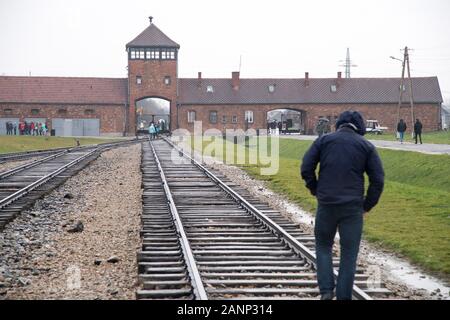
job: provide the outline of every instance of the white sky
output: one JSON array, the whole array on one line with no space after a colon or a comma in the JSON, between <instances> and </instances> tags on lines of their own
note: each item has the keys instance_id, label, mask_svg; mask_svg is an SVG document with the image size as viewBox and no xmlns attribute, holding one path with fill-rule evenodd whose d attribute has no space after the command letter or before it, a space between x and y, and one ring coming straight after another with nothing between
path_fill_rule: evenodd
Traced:
<instances>
[{"instance_id":1,"label":"white sky","mask_svg":"<svg viewBox=\"0 0 450 320\"><path fill-rule=\"evenodd\" d=\"M345 59L346 47L350 48L351 58L358 67L352 69L352 77L398 77L401 73L401 63L388 57L392 55L402 59L401 47L407 46L415 50L410 53L412 76L438 76L444 100L450 103L450 0L342 0L338 1L324 0L271 0L157 0L0 0L0 75L28 75L61 76L126 77L126 59L125 45L149 25L148 16L154 16L154 23L172 39L181 45L179 56L179 77L196 77L198 71L202 71L204 77L228 77L239 68L239 58L242 54L241 77L267 78L271 77L302 78L307 70L311 77L335 77L337 71L344 71L340 61Z\"/></svg>"}]
</instances>

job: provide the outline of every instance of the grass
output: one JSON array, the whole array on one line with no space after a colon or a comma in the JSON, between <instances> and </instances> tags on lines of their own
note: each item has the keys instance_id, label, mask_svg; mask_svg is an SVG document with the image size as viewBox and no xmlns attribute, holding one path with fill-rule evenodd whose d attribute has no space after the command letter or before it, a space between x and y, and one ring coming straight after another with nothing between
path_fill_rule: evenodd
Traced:
<instances>
[{"instance_id":1,"label":"grass","mask_svg":"<svg viewBox=\"0 0 450 320\"><path fill-rule=\"evenodd\" d=\"M378 205L370 212L365 221L364 234L365 239L383 246L407 257L414 263L430 271L438 273L446 278L450 277L450 155L431 155L412 152L378 149L386 174L385 189ZM239 165L245 171L255 178L266 181L268 185L273 191L285 195L291 201L311 212L315 212L317 204L316 199L309 193L300 177L299 169L302 157L312 142L289 139L279 139L279 171L274 175L260 175L261 165ZM220 157L227 152L219 151L214 155ZM208 147L209 142L202 142L203 150Z\"/></svg>"},{"instance_id":2,"label":"grass","mask_svg":"<svg viewBox=\"0 0 450 320\"><path fill-rule=\"evenodd\" d=\"M439 131L435 132L422 133L422 139L423 143L442 144L450 144L450 131ZM380 135L372 134L366 134L366 138L370 140L378 140L397 141L395 134L391 133L385 133ZM407 131L405 134L405 142L416 142L411 136L411 132Z\"/></svg>"},{"instance_id":3,"label":"grass","mask_svg":"<svg viewBox=\"0 0 450 320\"><path fill-rule=\"evenodd\" d=\"M109 142L120 140L120 139L83 138L64 137L42 136L0 136L0 153L6 153L28 151L32 150L49 149L63 147L67 147L76 146L76 140L79 140L80 144L83 145L95 144Z\"/></svg>"}]
</instances>

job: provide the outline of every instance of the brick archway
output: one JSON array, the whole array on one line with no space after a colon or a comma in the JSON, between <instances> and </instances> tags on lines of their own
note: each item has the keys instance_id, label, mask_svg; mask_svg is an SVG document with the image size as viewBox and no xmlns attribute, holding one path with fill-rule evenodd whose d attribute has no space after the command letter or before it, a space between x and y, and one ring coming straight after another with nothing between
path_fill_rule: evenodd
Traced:
<instances>
[{"instance_id":1,"label":"brick archway","mask_svg":"<svg viewBox=\"0 0 450 320\"><path fill-rule=\"evenodd\" d=\"M283 130L287 132L297 132L303 134L307 133L307 113L305 110L293 107L288 107L284 108L276 108L266 111L266 121L268 127L273 126L273 122L274 120L277 124L281 122Z\"/></svg>"},{"instance_id":2,"label":"brick archway","mask_svg":"<svg viewBox=\"0 0 450 320\"><path fill-rule=\"evenodd\" d=\"M144 133L148 131L148 128L151 122L160 125L163 131L170 131L173 124L171 122L171 100L167 98L159 96L144 96L146 97L141 97L135 100L135 119L136 133Z\"/></svg>"}]
</instances>

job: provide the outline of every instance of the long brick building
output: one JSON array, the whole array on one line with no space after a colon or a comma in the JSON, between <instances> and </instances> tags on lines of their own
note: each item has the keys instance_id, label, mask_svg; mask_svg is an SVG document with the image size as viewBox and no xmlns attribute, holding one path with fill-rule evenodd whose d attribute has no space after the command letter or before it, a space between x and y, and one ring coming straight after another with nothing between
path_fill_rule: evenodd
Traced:
<instances>
[{"instance_id":1,"label":"long brick building","mask_svg":"<svg viewBox=\"0 0 450 320\"><path fill-rule=\"evenodd\" d=\"M285 110L295 111L296 128L302 133L313 134L318 117L326 117L333 122L342 111L350 109L361 111L366 119L377 119L382 125L394 129L398 118L397 109L400 90L404 91L400 117L411 123L411 110L409 106L409 91L407 85L401 88L399 78L342 78L339 71L334 78L312 78L306 72L303 78L291 79L241 79L239 72L232 72L229 79L203 78L200 72L193 78L178 78L178 57L180 46L163 33L150 19L150 26L125 46L128 57L128 78L25 77L0 76L0 134L5 134L5 123L24 121L45 122L58 136L133 135L140 129L145 130L151 121L164 123L165 128L172 130L179 128L193 130L194 121L202 121L203 130L214 128L223 131L227 129L266 129L268 121L277 120L275 110L282 110L286 117L294 118ZM421 119L427 132L441 129L441 111L442 97L437 77L413 78L414 116Z\"/></svg>"}]
</instances>

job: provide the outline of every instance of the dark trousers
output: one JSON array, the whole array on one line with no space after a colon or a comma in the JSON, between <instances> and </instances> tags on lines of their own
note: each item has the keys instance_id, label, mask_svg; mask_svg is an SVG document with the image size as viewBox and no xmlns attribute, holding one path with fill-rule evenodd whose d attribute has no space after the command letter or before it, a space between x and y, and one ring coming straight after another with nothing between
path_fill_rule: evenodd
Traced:
<instances>
[{"instance_id":1,"label":"dark trousers","mask_svg":"<svg viewBox=\"0 0 450 320\"><path fill-rule=\"evenodd\" d=\"M329 205L323 205L319 204L317 210L315 228L316 249L317 263L317 275L319 288L321 294L330 293L334 291L335 285L335 280L333 272L332 251L336 231L339 230L341 251L340 255L339 274L337 278L336 291L336 298L339 300L348 300L352 299L352 289L354 281L357 260L362 232L363 222L363 209L361 204Z\"/></svg>"},{"instance_id":2,"label":"dark trousers","mask_svg":"<svg viewBox=\"0 0 450 320\"><path fill-rule=\"evenodd\" d=\"M415 144L417 144L418 140L418 136L419 137L420 143L421 145L422 143L421 133L417 133L415 132L414 136L415 140Z\"/></svg>"}]
</instances>

